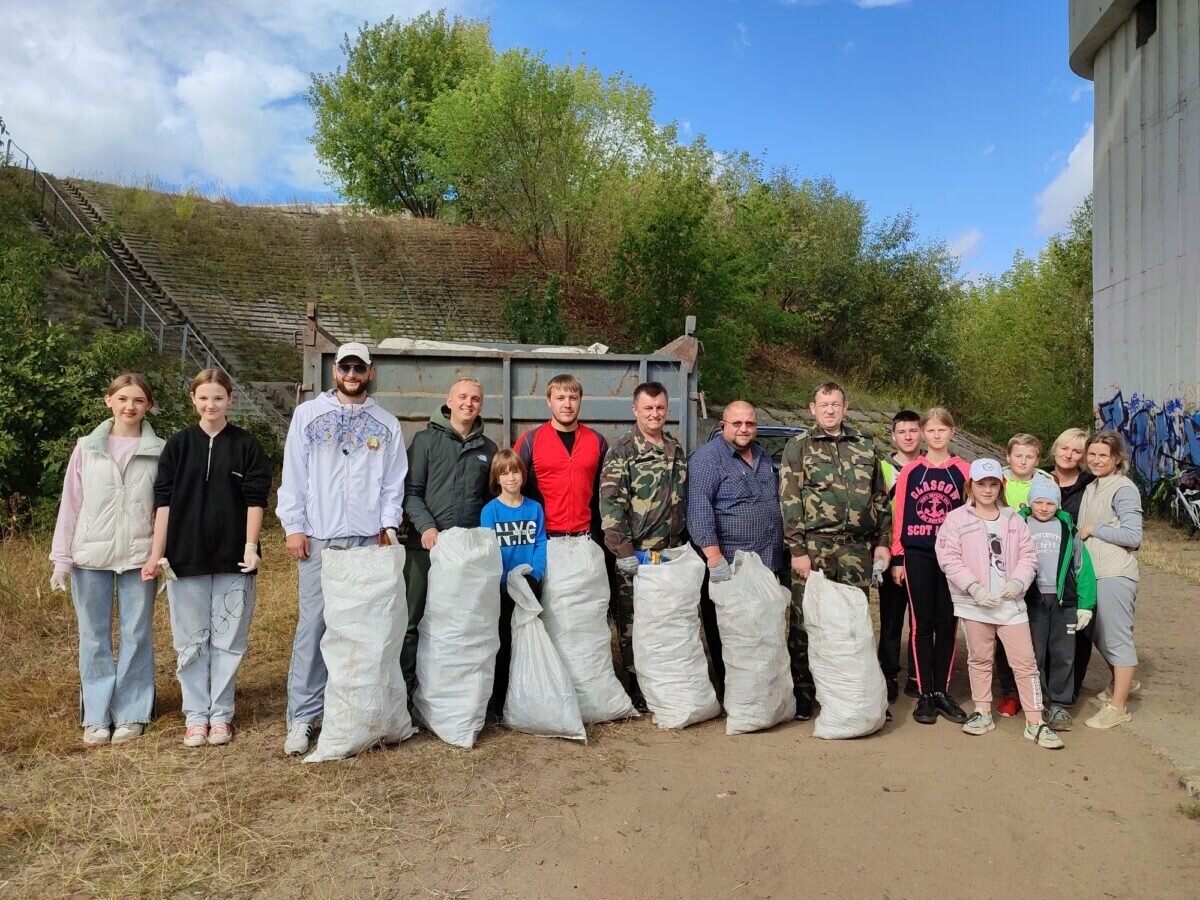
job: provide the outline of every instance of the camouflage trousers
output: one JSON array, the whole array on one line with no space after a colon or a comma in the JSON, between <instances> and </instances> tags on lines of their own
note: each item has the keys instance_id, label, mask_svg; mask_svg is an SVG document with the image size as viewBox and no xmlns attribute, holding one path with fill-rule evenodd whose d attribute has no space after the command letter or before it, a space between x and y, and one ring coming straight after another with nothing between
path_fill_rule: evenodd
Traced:
<instances>
[{"instance_id":1,"label":"camouflage trousers","mask_svg":"<svg viewBox=\"0 0 1200 900\"><path fill-rule=\"evenodd\" d=\"M634 576L615 571L613 577L611 611L616 631L622 667L629 674L635 673L632 639L632 632L634 616Z\"/></svg>"},{"instance_id":2,"label":"camouflage trousers","mask_svg":"<svg viewBox=\"0 0 1200 900\"><path fill-rule=\"evenodd\" d=\"M821 571L829 580L867 589L873 562L873 553L869 541L847 543L810 536L807 541L807 550L815 571ZM815 689L808 661L808 636L804 627L802 606L805 580L793 573L791 581L791 603L789 609L788 645L795 695L813 698Z\"/></svg>"}]
</instances>

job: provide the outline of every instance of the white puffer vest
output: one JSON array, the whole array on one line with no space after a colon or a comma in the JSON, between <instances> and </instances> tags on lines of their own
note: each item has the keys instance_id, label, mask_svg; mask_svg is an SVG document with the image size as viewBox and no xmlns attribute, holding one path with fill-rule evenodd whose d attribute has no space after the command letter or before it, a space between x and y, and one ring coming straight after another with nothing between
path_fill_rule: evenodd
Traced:
<instances>
[{"instance_id":1,"label":"white puffer vest","mask_svg":"<svg viewBox=\"0 0 1200 900\"><path fill-rule=\"evenodd\" d=\"M142 421L140 444L122 473L108 452L107 439L114 423L110 418L80 441L83 499L72 542L73 563L81 568L122 572L143 566L151 553L154 515L154 484L158 462L165 442L156 436L149 422Z\"/></svg>"}]
</instances>

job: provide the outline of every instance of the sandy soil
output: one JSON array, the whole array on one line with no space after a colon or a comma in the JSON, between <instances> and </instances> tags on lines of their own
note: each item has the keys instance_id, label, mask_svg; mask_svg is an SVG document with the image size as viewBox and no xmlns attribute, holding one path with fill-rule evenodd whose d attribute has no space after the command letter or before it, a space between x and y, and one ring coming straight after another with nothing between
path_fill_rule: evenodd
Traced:
<instances>
[{"instance_id":1,"label":"sandy soil","mask_svg":"<svg viewBox=\"0 0 1200 900\"><path fill-rule=\"evenodd\" d=\"M812 723L792 723L765 734L726 738L721 719L680 732L661 732L648 720L592 728L588 746L488 729L474 751L455 750L424 734L393 750L368 753L352 761L311 766L283 758L283 680L295 588L283 582L266 595L250 641L253 660L239 694L239 734L231 748L188 751L179 746L182 717L170 711L134 746L83 752L72 720L74 688L68 672L51 685L54 708L39 744L0 755L0 896L231 896L561 898L1011 897L1046 891L1057 897L1195 897L1200 879L1200 821L1185 819L1180 774L1200 750L1199 588L1173 576L1147 570L1137 610L1143 694L1133 703L1134 727L1103 733L1080 727L1065 735L1066 750L1047 752L1022 739L1018 722L1004 719L988 737L970 738L945 721L929 728L912 722L908 698L896 704L896 722L871 739L833 743L811 739ZM164 671L159 680L163 708L176 711L179 693ZM1105 686L1106 673L1096 657L1088 680L1091 694ZM960 671L955 693L966 701L965 679ZM7 695L17 707L31 688Z\"/></svg>"}]
</instances>

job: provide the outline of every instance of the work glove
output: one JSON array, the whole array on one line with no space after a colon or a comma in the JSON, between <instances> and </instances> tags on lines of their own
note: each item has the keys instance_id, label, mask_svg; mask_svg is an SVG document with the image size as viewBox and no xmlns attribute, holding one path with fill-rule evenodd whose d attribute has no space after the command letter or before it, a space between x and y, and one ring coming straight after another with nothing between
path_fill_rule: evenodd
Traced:
<instances>
[{"instance_id":1,"label":"work glove","mask_svg":"<svg viewBox=\"0 0 1200 900\"><path fill-rule=\"evenodd\" d=\"M719 583L727 581L731 579L732 575L731 567L726 559L722 557L718 563L708 568L708 572L710 583Z\"/></svg>"},{"instance_id":2,"label":"work glove","mask_svg":"<svg viewBox=\"0 0 1200 900\"><path fill-rule=\"evenodd\" d=\"M388 528L384 530L391 546L399 546L397 531L395 528Z\"/></svg>"},{"instance_id":3,"label":"work glove","mask_svg":"<svg viewBox=\"0 0 1200 900\"><path fill-rule=\"evenodd\" d=\"M1005 584L1000 593L1000 600L1012 601L1019 599L1025 593L1025 589L1019 581L1011 580Z\"/></svg>"},{"instance_id":4,"label":"work glove","mask_svg":"<svg viewBox=\"0 0 1200 900\"><path fill-rule=\"evenodd\" d=\"M244 550L244 557L242 562L238 564L242 573L247 574L254 572L258 569L261 559L256 544L246 543Z\"/></svg>"},{"instance_id":5,"label":"work glove","mask_svg":"<svg viewBox=\"0 0 1200 900\"><path fill-rule=\"evenodd\" d=\"M51 575L50 582L51 591L67 592L68 588L68 572L56 571Z\"/></svg>"},{"instance_id":6,"label":"work glove","mask_svg":"<svg viewBox=\"0 0 1200 900\"><path fill-rule=\"evenodd\" d=\"M885 574L888 568L888 563L877 559L873 564L871 584L878 587L882 582Z\"/></svg>"},{"instance_id":7,"label":"work glove","mask_svg":"<svg viewBox=\"0 0 1200 900\"><path fill-rule=\"evenodd\" d=\"M640 565L636 556L631 555L626 557L621 557L616 560L616 567L621 574L629 575L635 575Z\"/></svg>"},{"instance_id":8,"label":"work glove","mask_svg":"<svg viewBox=\"0 0 1200 900\"><path fill-rule=\"evenodd\" d=\"M1089 609L1077 609L1076 616L1076 629L1079 631L1087 628L1092 621L1094 613Z\"/></svg>"},{"instance_id":9,"label":"work glove","mask_svg":"<svg viewBox=\"0 0 1200 900\"><path fill-rule=\"evenodd\" d=\"M1000 604L1000 599L994 596L984 588L982 584L975 584L970 588L969 592L972 598L978 606L985 608L992 608Z\"/></svg>"}]
</instances>

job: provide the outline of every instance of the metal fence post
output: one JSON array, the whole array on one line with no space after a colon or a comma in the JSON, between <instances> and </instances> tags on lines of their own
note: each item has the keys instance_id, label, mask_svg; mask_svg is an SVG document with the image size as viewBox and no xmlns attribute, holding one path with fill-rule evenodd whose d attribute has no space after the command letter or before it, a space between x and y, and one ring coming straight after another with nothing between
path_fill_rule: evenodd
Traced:
<instances>
[{"instance_id":1,"label":"metal fence post","mask_svg":"<svg viewBox=\"0 0 1200 900\"><path fill-rule=\"evenodd\" d=\"M181 361L186 361L187 347L189 332L189 325L185 322L182 327L181 349L180 354Z\"/></svg>"}]
</instances>

